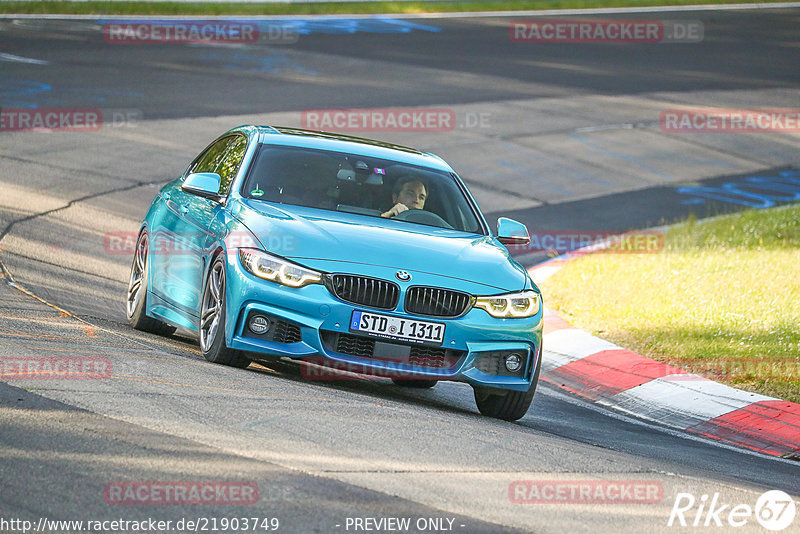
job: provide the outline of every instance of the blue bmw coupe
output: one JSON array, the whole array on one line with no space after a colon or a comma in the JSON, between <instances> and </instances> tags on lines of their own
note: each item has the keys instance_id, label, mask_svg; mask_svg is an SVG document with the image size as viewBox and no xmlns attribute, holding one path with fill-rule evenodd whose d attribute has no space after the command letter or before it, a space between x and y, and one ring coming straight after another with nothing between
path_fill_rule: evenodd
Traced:
<instances>
[{"instance_id":1,"label":"blue bmw coupe","mask_svg":"<svg viewBox=\"0 0 800 534\"><path fill-rule=\"evenodd\" d=\"M528 243L529 235L525 226L510 219L498 218L496 232L491 229L459 176L436 155L391 144L335 134L280 127L243 126L224 133L197 156L180 177L161 188L146 215L137 238L126 303L132 327L164 335L180 327L198 334L203 355L212 362L245 368L253 360L283 357L390 378L405 387L431 387L441 380L463 381L473 386L477 408L484 415L515 421L528 412L541 368L543 317L541 295L523 267L511 258L506 246Z\"/></svg>"}]
</instances>

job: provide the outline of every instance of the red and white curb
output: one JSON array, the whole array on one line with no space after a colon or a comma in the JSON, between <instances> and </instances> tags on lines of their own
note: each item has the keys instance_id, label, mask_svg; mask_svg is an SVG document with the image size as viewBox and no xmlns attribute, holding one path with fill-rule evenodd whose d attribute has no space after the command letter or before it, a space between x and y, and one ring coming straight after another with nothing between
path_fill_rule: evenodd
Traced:
<instances>
[{"instance_id":1,"label":"red and white curb","mask_svg":"<svg viewBox=\"0 0 800 534\"><path fill-rule=\"evenodd\" d=\"M542 371L541 379L581 397L626 413L688 432L774 456L800 459L800 404L739 390L637 354L571 326L555 313L545 309ZM530 268L529 272L535 282L539 283L559 270L571 256L567 255Z\"/></svg>"}]
</instances>

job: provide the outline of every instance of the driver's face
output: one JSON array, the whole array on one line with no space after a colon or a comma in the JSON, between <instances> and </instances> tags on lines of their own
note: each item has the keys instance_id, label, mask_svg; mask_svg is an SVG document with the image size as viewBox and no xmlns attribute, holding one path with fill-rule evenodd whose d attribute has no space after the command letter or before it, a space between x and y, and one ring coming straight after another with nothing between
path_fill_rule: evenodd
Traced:
<instances>
[{"instance_id":1,"label":"driver's face","mask_svg":"<svg viewBox=\"0 0 800 534\"><path fill-rule=\"evenodd\" d=\"M393 201L396 203L402 203L410 209L423 209L427 195L426 189L423 183L417 181L405 183L399 193L393 196Z\"/></svg>"}]
</instances>

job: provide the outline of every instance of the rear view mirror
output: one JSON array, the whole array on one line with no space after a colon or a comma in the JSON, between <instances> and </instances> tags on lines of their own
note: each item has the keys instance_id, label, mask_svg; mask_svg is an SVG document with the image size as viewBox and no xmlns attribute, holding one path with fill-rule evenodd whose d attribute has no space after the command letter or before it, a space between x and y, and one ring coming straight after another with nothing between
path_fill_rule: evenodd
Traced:
<instances>
[{"instance_id":1,"label":"rear view mirror","mask_svg":"<svg viewBox=\"0 0 800 534\"><path fill-rule=\"evenodd\" d=\"M339 169L337 173L337 179L347 181L355 181L356 177L356 174L354 170L346 169Z\"/></svg>"},{"instance_id":2,"label":"rear view mirror","mask_svg":"<svg viewBox=\"0 0 800 534\"><path fill-rule=\"evenodd\" d=\"M373 172L368 176L364 182L365 185L382 186L383 184L383 177L379 174Z\"/></svg>"},{"instance_id":3,"label":"rear view mirror","mask_svg":"<svg viewBox=\"0 0 800 534\"><path fill-rule=\"evenodd\" d=\"M497 220L497 237L500 242L505 245L520 246L526 245L530 243L530 236L525 225L512 219L502 217Z\"/></svg>"}]
</instances>

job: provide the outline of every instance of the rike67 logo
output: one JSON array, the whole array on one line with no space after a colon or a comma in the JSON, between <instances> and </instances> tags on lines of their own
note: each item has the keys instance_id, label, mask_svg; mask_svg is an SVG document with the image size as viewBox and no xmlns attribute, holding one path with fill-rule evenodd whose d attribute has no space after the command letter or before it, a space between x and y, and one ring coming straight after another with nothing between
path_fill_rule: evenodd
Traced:
<instances>
[{"instance_id":1,"label":"rike67 logo","mask_svg":"<svg viewBox=\"0 0 800 534\"><path fill-rule=\"evenodd\" d=\"M743 527L754 519L764 528L770 531L777 532L785 530L793 523L796 513L796 504L790 495L780 490L770 490L761 495L756 502L754 507L748 504L732 504L721 501L719 493L715 493L711 496L704 494L698 500L692 493L677 493L675 501L667 525L682 527Z\"/></svg>"}]
</instances>

